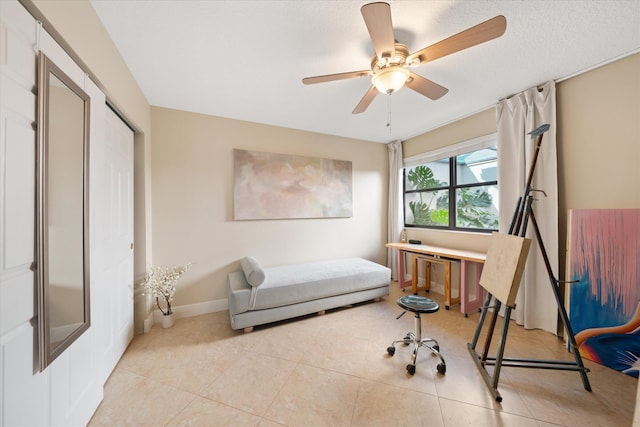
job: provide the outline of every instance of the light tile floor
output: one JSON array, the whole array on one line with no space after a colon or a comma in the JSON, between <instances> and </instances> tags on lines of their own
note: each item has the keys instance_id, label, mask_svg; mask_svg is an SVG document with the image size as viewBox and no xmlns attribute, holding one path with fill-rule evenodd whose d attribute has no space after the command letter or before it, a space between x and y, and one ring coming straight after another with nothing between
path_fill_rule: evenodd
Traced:
<instances>
[{"instance_id":1,"label":"light tile floor","mask_svg":"<svg viewBox=\"0 0 640 427\"><path fill-rule=\"evenodd\" d=\"M500 404L491 397L465 345L471 340L479 318L476 312L465 319L456 306L423 317L423 335L437 339L447 363L447 372L443 376L436 372L437 359L424 350L419 353L416 375L410 376L404 368L410 359L410 349L400 345L392 358L387 355L386 348L414 327L411 313L395 320L401 310L394 302L403 292L392 282L391 295L381 300L266 326L258 327L251 334L231 330L227 311L176 320L174 327L166 330L155 324L150 333L135 337L106 384L103 401L90 422L90 426L372 426L409 425L440 426L631 426L638 380L586 360L593 392L585 391L577 372L503 367L498 387L504 399ZM505 356L544 359L572 359L562 342L547 332L524 329L512 323L509 330ZM430 297L442 303L442 296L431 292Z\"/></svg>"}]
</instances>

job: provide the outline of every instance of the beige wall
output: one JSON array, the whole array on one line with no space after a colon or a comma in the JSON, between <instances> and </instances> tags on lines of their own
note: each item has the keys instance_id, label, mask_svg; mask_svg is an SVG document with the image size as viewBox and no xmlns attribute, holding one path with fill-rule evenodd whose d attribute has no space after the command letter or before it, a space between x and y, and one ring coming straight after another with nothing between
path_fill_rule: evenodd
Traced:
<instances>
[{"instance_id":1,"label":"beige wall","mask_svg":"<svg viewBox=\"0 0 640 427\"><path fill-rule=\"evenodd\" d=\"M567 211L574 208L640 208L640 94L640 53L560 83L557 92L559 213L561 267L563 267L566 244Z\"/></svg>"},{"instance_id":2,"label":"beige wall","mask_svg":"<svg viewBox=\"0 0 640 427\"><path fill-rule=\"evenodd\" d=\"M229 272L239 268L239 259L252 254L262 265L269 266L342 257L358 256L386 264L386 238L388 178L387 145L161 108L152 107L152 131L155 140L152 147L153 223L154 264L195 263L180 282L175 301L176 306L223 299L227 296L226 279ZM241 221L233 221L233 148L352 161L353 174L353 216L349 218Z\"/></svg>"},{"instance_id":3,"label":"beige wall","mask_svg":"<svg viewBox=\"0 0 640 427\"><path fill-rule=\"evenodd\" d=\"M637 187L640 182L640 54L636 54L557 84L557 135L559 202L560 278L564 273L564 260L566 237L566 213L573 208L640 208L640 192ZM495 110L491 108L480 113L406 141L402 146L406 157L495 132ZM459 233L444 231L408 229L408 237L432 243L479 250L486 249L488 242L487 235L474 233Z\"/></svg>"},{"instance_id":4,"label":"beige wall","mask_svg":"<svg viewBox=\"0 0 640 427\"><path fill-rule=\"evenodd\" d=\"M408 157L445 147L464 141L496 132L495 111L492 107L483 111L468 117L407 140L403 144L403 156Z\"/></svg>"}]
</instances>

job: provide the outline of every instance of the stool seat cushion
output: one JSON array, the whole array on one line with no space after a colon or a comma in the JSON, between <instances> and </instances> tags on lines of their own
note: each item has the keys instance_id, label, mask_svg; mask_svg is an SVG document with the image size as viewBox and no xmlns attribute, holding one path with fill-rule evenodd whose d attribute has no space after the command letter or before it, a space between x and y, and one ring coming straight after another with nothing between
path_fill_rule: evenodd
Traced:
<instances>
[{"instance_id":1,"label":"stool seat cushion","mask_svg":"<svg viewBox=\"0 0 640 427\"><path fill-rule=\"evenodd\" d=\"M414 295L406 295L398 298L397 303L400 307L408 311L419 313L433 313L439 311L439 304L431 299L425 297Z\"/></svg>"}]
</instances>

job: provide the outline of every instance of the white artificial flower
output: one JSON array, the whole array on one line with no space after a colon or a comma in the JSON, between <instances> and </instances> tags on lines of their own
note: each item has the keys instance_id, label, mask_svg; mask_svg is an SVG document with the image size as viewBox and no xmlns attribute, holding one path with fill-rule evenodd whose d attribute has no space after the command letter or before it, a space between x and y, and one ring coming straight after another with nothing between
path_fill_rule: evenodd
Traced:
<instances>
[{"instance_id":1,"label":"white artificial flower","mask_svg":"<svg viewBox=\"0 0 640 427\"><path fill-rule=\"evenodd\" d=\"M180 277L187 271L188 265L186 266L168 266L150 267L149 272L146 277L144 284L147 292L151 295L156 298L156 304L160 310L164 315L172 314L171 303L176 290L176 284ZM166 310L163 310L159 301L161 297L166 302Z\"/></svg>"}]
</instances>

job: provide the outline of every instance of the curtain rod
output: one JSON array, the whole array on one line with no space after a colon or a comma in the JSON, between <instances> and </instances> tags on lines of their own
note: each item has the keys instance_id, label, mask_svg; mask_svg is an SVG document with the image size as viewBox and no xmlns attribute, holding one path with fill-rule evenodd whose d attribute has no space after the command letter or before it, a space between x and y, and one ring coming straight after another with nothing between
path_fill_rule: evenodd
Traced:
<instances>
[{"instance_id":1,"label":"curtain rod","mask_svg":"<svg viewBox=\"0 0 640 427\"><path fill-rule=\"evenodd\" d=\"M596 64L581 70L565 76L560 78L552 80L557 84L594 70L602 67L609 64L620 60L638 53L640 53L640 48L637 48L619 55ZM517 92L501 99L502 100L508 99L516 95L521 92ZM536 85L535 86L538 90L547 82Z\"/></svg>"},{"instance_id":2,"label":"curtain rod","mask_svg":"<svg viewBox=\"0 0 640 427\"><path fill-rule=\"evenodd\" d=\"M632 50L594 65L580 71L574 73L555 80L556 83L559 83L588 72L601 67L633 55L639 53L640 53L640 47Z\"/></svg>"}]
</instances>

